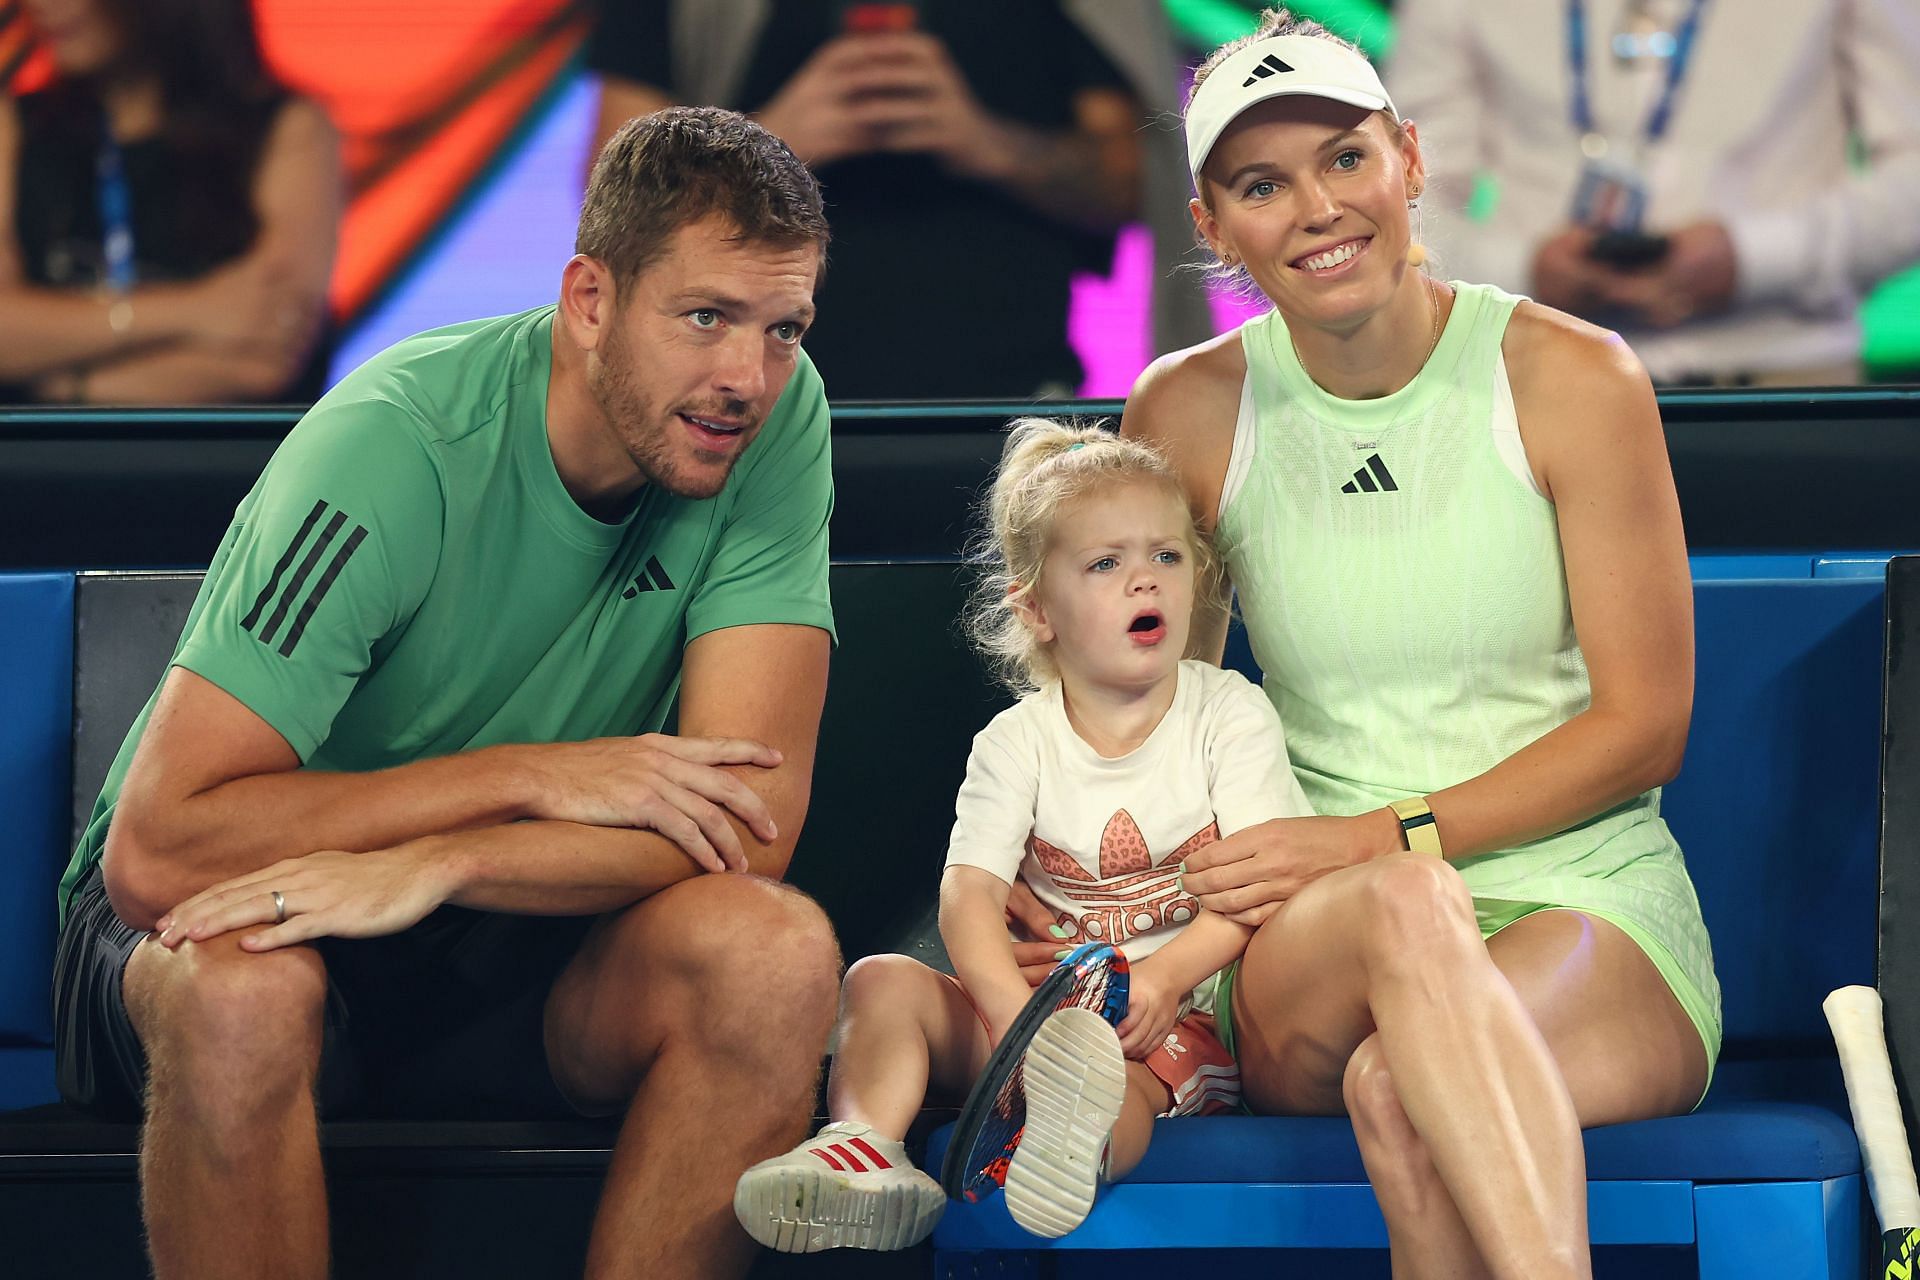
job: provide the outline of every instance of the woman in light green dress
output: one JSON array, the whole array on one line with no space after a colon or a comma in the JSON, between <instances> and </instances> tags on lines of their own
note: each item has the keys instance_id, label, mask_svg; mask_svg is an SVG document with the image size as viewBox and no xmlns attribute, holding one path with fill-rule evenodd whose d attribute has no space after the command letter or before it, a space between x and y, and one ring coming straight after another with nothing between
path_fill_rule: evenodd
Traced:
<instances>
[{"instance_id":1,"label":"woman in light green dress","mask_svg":"<svg viewBox=\"0 0 1920 1280\"><path fill-rule=\"evenodd\" d=\"M1415 125L1401 120L1364 57L1316 28L1269 20L1260 34L1215 52L1186 115L1198 228L1225 268L1245 271L1275 309L1236 332L1158 361L1135 386L1122 427L1167 449L1220 547L1302 785L1321 816L1280 820L1220 842L1188 862L1185 883L1204 906L1256 928L1226 1001L1251 1106L1266 1113L1350 1113L1392 1239L1396 1276L1589 1275L1581 1127L1687 1111L1704 1093L1720 1043L1719 998L1708 941L1680 851L1659 815L1659 789L1681 763L1692 702L1691 592L1680 518L1653 393L1643 369L1615 335L1495 289L1429 278L1409 217L1426 176ZM1220 658L1225 618L1202 641Z\"/></svg>"}]
</instances>

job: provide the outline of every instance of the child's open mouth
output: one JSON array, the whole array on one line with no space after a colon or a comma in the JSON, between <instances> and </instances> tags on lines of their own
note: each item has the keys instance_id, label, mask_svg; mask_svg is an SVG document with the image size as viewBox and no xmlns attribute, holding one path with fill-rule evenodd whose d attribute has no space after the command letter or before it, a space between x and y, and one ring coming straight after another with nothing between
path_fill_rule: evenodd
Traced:
<instances>
[{"instance_id":1,"label":"child's open mouth","mask_svg":"<svg viewBox=\"0 0 1920 1280\"><path fill-rule=\"evenodd\" d=\"M1166 628L1162 615L1155 611L1149 611L1136 616L1131 623L1128 630L1131 639L1138 645L1145 646L1156 644L1165 638Z\"/></svg>"}]
</instances>

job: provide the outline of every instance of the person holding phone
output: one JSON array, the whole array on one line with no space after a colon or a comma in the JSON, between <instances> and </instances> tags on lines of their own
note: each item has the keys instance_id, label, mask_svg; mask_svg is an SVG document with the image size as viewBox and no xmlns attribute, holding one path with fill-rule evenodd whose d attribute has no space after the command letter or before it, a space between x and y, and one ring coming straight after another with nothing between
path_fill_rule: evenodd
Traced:
<instances>
[{"instance_id":1,"label":"person holding phone","mask_svg":"<svg viewBox=\"0 0 1920 1280\"><path fill-rule=\"evenodd\" d=\"M1116 231L1142 213L1146 170L1155 155L1166 162L1157 207L1173 227L1163 238L1178 253L1190 248L1175 140L1142 129L1151 110L1173 110L1174 56L1158 6L1139 0L1093 5L1063 0L722 0L712 5L656 0L614 0L603 7L587 62L601 77L600 138L629 118L678 101L748 110L819 174L833 209L836 247L820 298L827 321L807 336L810 352L833 377L836 395L854 397L1070 396L1085 376L1066 332L1071 276L1108 270ZM1179 282L1163 288L1191 304L1192 314L1161 327L1182 343L1206 336L1204 299L1196 287Z\"/></svg>"},{"instance_id":2,"label":"person holding phone","mask_svg":"<svg viewBox=\"0 0 1920 1280\"><path fill-rule=\"evenodd\" d=\"M1423 203L1428 238L1450 274L1486 281L1619 329L1658 383L1828 385L1861 380L1859 299L1879 281L1920 258L1920 213L1910 201L1920 173L1920 10L1909 0L1780 0L1760 16L1717 0L1401 0L1388 86L1443 164ZM1498 185L1492 209L1468 211L1482 174Z\"/></svg>"}]
</instances>

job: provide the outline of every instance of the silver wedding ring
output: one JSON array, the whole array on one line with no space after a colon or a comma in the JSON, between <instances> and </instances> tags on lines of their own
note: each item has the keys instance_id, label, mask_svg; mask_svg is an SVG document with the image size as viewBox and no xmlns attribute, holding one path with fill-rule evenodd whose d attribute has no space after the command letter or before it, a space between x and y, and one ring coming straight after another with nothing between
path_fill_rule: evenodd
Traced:
<instances>
[{"instance_id":1,"label":"silver wedding ring","mask_svg":"<svg viewBox=\"0 0 1920 1280\"><path fill-rule=\"evenodd\" d=\"M270 891L275 911L275 924L284 923L286 919L285 902L283 895L280 891Z\"/></svg>"}]
</instances>

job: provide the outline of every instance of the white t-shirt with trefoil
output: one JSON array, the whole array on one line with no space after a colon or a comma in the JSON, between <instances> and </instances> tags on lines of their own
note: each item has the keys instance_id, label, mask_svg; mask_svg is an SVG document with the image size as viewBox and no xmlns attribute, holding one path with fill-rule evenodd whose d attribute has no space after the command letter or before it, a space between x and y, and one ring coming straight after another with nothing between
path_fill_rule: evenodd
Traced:
<instances>
[{"instance_id":1,"label":"white t-shirt with trefoil","mask_svg":"<svg viewBox=\"0 0 1920 1280\"><path fill-rule=\"evenodd\" d=\"M1011 884L1018 876L1060 923L1075 925L1084 938L1112 943L1135 963L1165 945L1200 909L1178 880L1181 861L1217 839L1269 820L1312 813L1292 771L1278 714L1264 694L1238 673L1188 659L1179 664L1175 696L1165 716L1139 747L1119 758L1102 757L1071 728L1058 681L1018 701L976 735L959 797L946 866L976 866ZM1194 1007L1211 1012L1212 981L1194 992Z\"/></svg>"}]
</instances>

